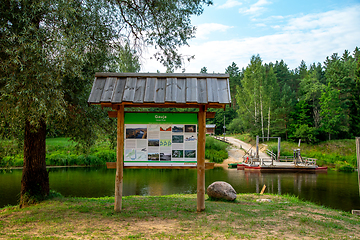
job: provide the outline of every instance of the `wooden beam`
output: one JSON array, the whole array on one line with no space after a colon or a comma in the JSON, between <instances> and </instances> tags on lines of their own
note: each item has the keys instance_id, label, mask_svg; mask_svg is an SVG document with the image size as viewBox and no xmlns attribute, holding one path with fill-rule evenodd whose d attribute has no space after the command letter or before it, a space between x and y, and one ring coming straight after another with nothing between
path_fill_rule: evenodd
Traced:
<instances>
[{"instance_id":1,"label":"wooden beam","mask_svg":"<svg viewBox=\"0 0 360 240\"><path fill-rule=\"evenodd\" d=\"M112 103L108 102L104 103L101 103L101 106L102 108L107 107L112 107Z\"/></svg>"},{"instance_id":2,"label":"wooden beam","mask_svg":"<svg viewBox=\"0 0 360 240\"><path fill-rule=\"evenodd\" d=\"M123 104L126 106L124 107L143 108L155 108L153 107L162 108L198 108L203 105L196 103L185 103L181 104L177 103L137 103L125 102L121 104ZM224 108L226 104L214 103L208 103L207 106L209 108Z\"/></svg>"},{"instance_id":3,"label":"wooden beam","mask_svg":"<svg viewBox=\"0 0 360 240\"><path fill-rule=\"evenodd\" d=\"M182 166L125 166L122 168L127 169L195 169L198 167L196 166L189 166L186 165ZM116 167L116 162L108 162L106 163L107 169L115 169ZM206 170L215 168L214 167L214 163L206 162L205 164L205 168Z\"/></svg>"},{"instance_id":4,"label":"wooden beam","mask_svg":"<svg viewBox=\"0 0 360 240\"><path fill-rule=\"evenodd\" d=\"M109 118L117 118L117 111L108 111L108 114Z\"/></svg>"},{"instance_id":5,"label":"wooden beam","mask_svg":"<svg viewBox=\"0 0 360 240\"><path fill-rule=\"evenodd\" d=\"M206 118L209 119L215 118L215 116L216 112L206 112Z\"/></svg>"},{"instance_id":6,"label":"wooden beam","mask_svg":"<svg viewBox=\"0 0 360 240\"><path fill-rule=\"evenodd\" d=\"M197 158L197 210L198 212L206 210L205 209L205 149L206 127L206 110L205 105L199 107L198 118L198 137Z\"/></svg>"},{"instance_id":7,"label":"wooden beam","mask_svg":"<svg viewBox=\"0 0 360 240\"><path fill-rule=\"evenodd\" d=\"M118 110L117 111L117 157L116 168L115 189L115 200L114 209L116 212L120 212L122 208L122 201L123 179L123 163L124 141L124 106L120 105Z\"/></svg>"}]
</instances>

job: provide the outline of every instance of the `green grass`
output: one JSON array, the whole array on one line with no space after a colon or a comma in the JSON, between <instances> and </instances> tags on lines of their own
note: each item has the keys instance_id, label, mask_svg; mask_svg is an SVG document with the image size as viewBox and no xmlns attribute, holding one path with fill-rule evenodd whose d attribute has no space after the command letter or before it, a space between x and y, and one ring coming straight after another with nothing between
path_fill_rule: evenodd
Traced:
<instances>
[{"instance_id":1,"label":"green grass","mask_svg":"<svg viewBox=\"0 0 360 240\"><path fill-rule=\"evenodd\" d=\"M204 212L196 213L196 194L189 194L158 196L123 196L122 211L118 213L114 212L114 197L92 198L68 198L58 197L27 208L7 207L0 209L0 238L38 238L42 239L63 238L99 238L136 239L140 238L153 239L275 239L359 239L360 223L360 218L349 213L322 207L308 202L304 202L295 197L291 196L248 194L239 194L235 202L215 201L206 200L205 204L206 208ZM260 203L255 200L268 197L272 202Z\"/></svg>"}]
</instances>

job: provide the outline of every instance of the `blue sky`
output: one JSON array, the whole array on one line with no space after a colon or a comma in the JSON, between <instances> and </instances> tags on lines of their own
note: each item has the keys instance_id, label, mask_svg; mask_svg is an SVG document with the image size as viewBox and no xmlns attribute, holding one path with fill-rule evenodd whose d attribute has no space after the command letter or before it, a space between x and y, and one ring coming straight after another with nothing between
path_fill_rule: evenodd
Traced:
<instances>
[{"instance_id":1,"label":"blue sky","mask_svg":"<svg viewBox=\"0 0 360 240\"><path fill-rule=\"evenodd\" d=\"M224 73L226 68L234 61L241 69L249 64L251 56L259 54L264 63L279 61L283 59L290 69L294 69L300 65L301 60L305 61L308 66L315 62L323 63L326 57L336 53L342 54L346 48L352 53L356 46L360 47L360 0L304 0L300 1L284 0L226 0L218 1L214 0L214 5L205 8L203 15L192 17L192 22L197 28L196 38L189 41L189 47L181 47L180 52L188 56L195 55L195 59L184 63L186 73L198 73L203 66L207 67L209 73ZM150 49L143 55L141 72L163 72L167 70L150 57L152 50Z\"/></svg>"}]
</instances>

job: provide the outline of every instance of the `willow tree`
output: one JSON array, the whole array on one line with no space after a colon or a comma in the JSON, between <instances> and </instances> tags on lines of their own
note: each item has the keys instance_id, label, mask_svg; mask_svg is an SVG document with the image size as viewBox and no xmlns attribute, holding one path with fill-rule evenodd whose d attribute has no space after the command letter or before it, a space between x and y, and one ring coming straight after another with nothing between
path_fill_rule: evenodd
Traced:
<instances>
[{"instance_id":1,"label":"willow tree","mask_svg":"<svg viewBox=\"0 0 360 240\"><path fill-rule=\"evenodd\" d=\"M190 17L202 13L204 4L211 4L209 0L181 0L173 1L151 0L130 1L110 0L4 0L0 6L0 120L2 135L15 135L23 139L24 147L24 165L21 186L20 206L25 205L32 198L42 199L49 194L49 180L45 162L46 152L45 138L47 125L55 121L65 122L70 117L78 114L78 110L72 107L79 99L77 94L84 88L90 88L88 83L92 81L91 73L96 70L109 70L116 59L116 46L122 46L126 43L131 43L131 47L140 50L143 46L154 45L157 51L154 57L168 67L180 67L184 58L177 51L179 46L186 45L188 40L193 36L195 29L191 24ZM89 126L80 126L83 122L79 121L78 129L85 129Z\"/></svg>"}]
</instances>

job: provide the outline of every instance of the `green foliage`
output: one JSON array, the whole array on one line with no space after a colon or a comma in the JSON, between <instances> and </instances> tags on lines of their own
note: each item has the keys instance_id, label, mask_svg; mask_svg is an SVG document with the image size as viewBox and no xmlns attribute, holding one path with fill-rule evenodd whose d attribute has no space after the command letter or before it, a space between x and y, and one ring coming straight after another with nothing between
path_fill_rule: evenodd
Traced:
<instances>
[{"instance_id":1,"label":"green foliage","mask_svg":"<svg viewBox=\"0 0 360 240\"><path fill-rule=\"evenodd\" d=\"M24 160L22 155L15 155L11 156L4 156L0 161L0 167L8 168L9 167L22 167L24 163Z\"/></svg>"},{"instance_id":2,"label":"green foliage","mask_svg":"<svg viewBox=\"0 0 360 240\"><path fill-rule=\"evenodd\" d=\"M311 115L309 114L311 111L309 104L305 100L301 100L303 101L300 101L296 104L294 112L291 113L292 117L292 122L290 126L292 132L289 137L296 141L299 139L303 139L301 140L308 143L315 143L318 141L317 138L317 129L314 127L312 125Z\"/></svg>"},{"instance_id":3,"label":"green foliage","mask_svg":"<svg viewBox=\"0 0 360 240\"><path fill-rule=\"evenodd\" d=\"M228 158L228 152L226 150L222 150L206 149L205 152L205 158L210 160L210 162L221 163L223 162L223 160Z\"/></svg>"},{"instance_id":4,"label":"green foliage","mask_svg":"<svg viewBox=\"0 0 360 240\"><path fill-rule=\"evenodd\" d=\"M215 129L215 133L216 135L220 135L224 133L224 127L223 129L224 123L224 118L225 116L225 120L226 132L228 132L227 127L228 129L231 122L233 118L234 119L236 115L236 110L235 110L232 108L226 108L225 110L221 109L210 109L207 111L214 112L215 112L215 118L211 119L207 119L207 124L214 124L216 125Z\"/></svg>"},{"instance_id":5,"label":"green foliage","mask_svg":"<svg viewBox=\"0 0 360 240\"><path fill-rule=\"evenodd\" d=\"M353 172L355 170L351 165L347 164L342 164L338 169L338 171L345 172Z\"/></svg>"},{"instance_id":6,"label":"green foliage","mask_svg":"<svg viewBox=\"0 0 360 240\"><path fill-rule=\"evenodd\" d=\"M62 194L54 190L50 189L49 194L47 197L47 200L50 200L54 198L61 198L63 197Z\"/></svg>"},{"instance_id":7,"label":"green foliage","mask_svg":"<svg viewBox=\"0 0 360 240\"><path fill-rule=\"evenodd\" d=\"M227 143L223 142L220 141L215 139L212 137L207 136L206 138L205 149L209 149L218 150L218 151L221 150L226 150L229 145Z\"/></svg>"},{"instance_id":8,"label":"green foliage","mask_svg":"<svg viewBox=\"0 0 360 240\"><path fill-rule=\"evenodd\" d=\"M283 60L275 63L263 64L259 55L251 57L250 62L246 68L240 71L234 63L226 69L230 76L230 88L233 94L236 87L235 99L237 114L231 126L232 132L244 132L249 133L253 136L279 136L286 140L291 139L295 141L301 138L303 142L315 143L329 139L351 138L359 135L360 131L360 66L359 49L357 46L352 55L347 49L341 57L336 54L326 58L324 65L317 63L310 64L309 69L304 61L301 61L300 66L291 71ZM232 79L236 79L236 84L232 83Z\"/></svg>"},{"instance_id":9,"label":"green foliage","mask_svg":"<svg viewBox=\"0 0 360 240\"><path fill-rule=\"evenodd\" d=\"M301 143L300 150L301 148L301 155L304 157L313 158L317 158L317 165L322 166L327 166L335 169L341 171L349 171L357 167L356 150L355 141L350 139L344 139L340 140L335 140L327 141L315 144L311 144ZM286 141L281 141L281 156L293 156L293 149L299 148L297 143ZM277 142L270 142L266 144L270 150L277 151Z\"/></svg>"},{"instance_id":10,"label":"green foliage","mask_svg":"<svg viewBox=\"0 0 360 240\"><path fill-rule=\"evenodd\" d=\"M116 158L109 156L113 156L116 154L111 154L107 151L103 151L97 152L93 155L75 155L73 154L69 155L61 153L55 152L51 154L46 157L46 164L49 166L72 166L76 165L83 166L97 166L106 165L106 162L112 162L116 161Z\"/></svg>"},{"instance_id":11,"label":"green foliage","mask_svg":"<svg viewBox=\"0 0 360 240\"><path fill-rule=\"evenodd\" d=\"M203 74L207 73L207 68L206 67L202 67L200 71L200 73L204 73Z\"/></svg>"},{"instance_id":12,"label":"green foliage","mask_svg":"<svg viewBox=\"0 0 360 240\"><path fill-rule=\"evenodd\" d=\"M215 139L211 137L206 137L205 150L205 158L211 160L209 161L217 163L221 163L224 161L223 160L228 158L228 154L227 150L228 144Z\"/></svg>"},{"instance_id":13,"label":"green foliage","mask_svg":"<svg viewBox=\"0 0 360 240\"><path fill-rule=\"evenodd\" d=\"M116 151L112 150L104 150L97 152L93 155L98 158L99 158L99 161L104 162L102 163L111 162L116 162Z\"/></svg>"},{"instance_id":14,"label":"green foliage","mask_svg":"<svg viewBox=\"0 0 360 240\"><path fill-rule=\"evenodd\" d=\"M228 129L230 133L235 134L243 133L245 129L244 128L243 123L241 118L234 118L229 125L227 131Z\"/></svg>"},{"instance_id":15,"label":"green foliage","mask_svg":"<svg viewBox=\"0 0 360 240\"><path fill-rule=\"evenodd\" d=\"M236 101L236 98L237 86L241 87L241 80L243 77L243 75L238 66L233 62L232 64L225 69L225 73L229 74L229 79L230 91L232 103L232 107L235 109L237 109L238 105Z\"/></svg>"},{"instance_id":16,"label":"green foliage","mask_svg":"<svg viewBox=\"0 0 360 240\"><path fill-rule=\"evenodd\" d=\"M331 88L329 83L325 90L322 94L320 98L321 111L320 114L322 118L322 127L325 132L329 134L329 140L331 140L331 135L338 134L340 130L346 131L346 127L342 123L345 117L341 108L341 104L339 98L339 90Z\"/></svg>"},{"instance_id":17,"label":"green foliage","mask_svg":"<svg viewBox=\"0 0 360 240\"><path fill-rule=\"evenodd\" d=\"M116 161L116 151L114 150L109 149L110 142L105 142L99 141L87 151L89 154L83 154L84 151L78 150L75 143L68 138L51 138L46 140L47 144L47 148L46 163L49 166L73 166L77 165L82 166L97 166L104 165L108 162L112 162ZM18 153L21 151L19 150L13 154L5 155L6 156L1 155L0 163L0 167L19 167L23 166L23 155ZM0 141L1 143L5 141Z\"/></svg>"}]
</instances>

